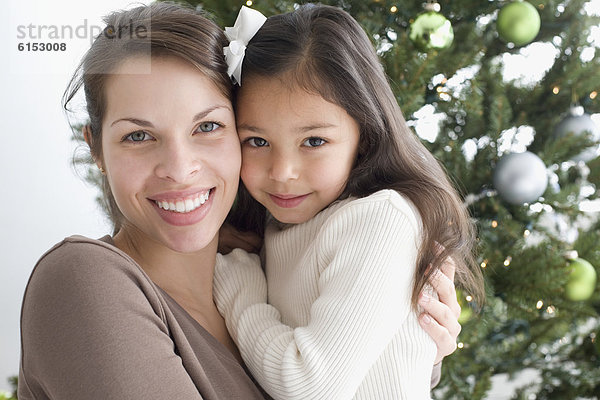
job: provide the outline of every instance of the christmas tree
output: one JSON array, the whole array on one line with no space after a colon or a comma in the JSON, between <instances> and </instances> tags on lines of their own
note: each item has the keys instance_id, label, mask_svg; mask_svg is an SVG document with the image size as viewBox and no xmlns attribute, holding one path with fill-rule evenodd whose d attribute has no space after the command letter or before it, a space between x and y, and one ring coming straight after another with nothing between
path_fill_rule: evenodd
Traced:
<instances>
[{"instance_id":1,"label":"christmas tree","mask_svg":"<svg viewBox=\"0 0 600 400\"><path fill-rule=\"evenodd\" d=\"M472 305L468 293L458 292L463 308L458 350L444 360L442 380L433 393L435 399L485 399L495 375L520 376L526 369L532 378L516 389L513 399L555 399L600 398L600 290L596 275L600 266L600 223L597 212L589 211L600 202L600 128L589 115L600 112L600 59L597 55L598 39L592 40L590 34L599 30L600 18L589 11L592 3L582 0L538 0L522 1L441 0L437 3L418 1L365 0L325 0L321 1L345 9L361 23L378 51L405 117L454 180L478 226L478 261L486 279L486 304ZM285 0L208 0L185 2L205 9L220 26L232 26L241 5L257 8L267 16L293 10L297 3ZM542 48L551 58L547 66L540 66L535 54L522 66L524 76L510 76L510 63ZM482 306L480 314L471 312Z\"/></svg>"},{"instance_id":2,"label":"christmas tree","mask_svg":"<svg viewBox=\"0 0 600 400\"><path fill-rule=\"evenodd\" d=\"M442 380L432 395L440 399L485 399L494 375L507 373L514 377L528 368L534 377L516 391L515 398L560 399L600 397L600 292L595 275L600 264L600 225L596 214L584 211L598 197L600 181L599 132L589 114L600 112L600 63L590 34L600 19L587 10L587 1L536 0L527 2L456 0L425 4L421 1L359 0L321 1L345 9L359 21L377 48L407 121L418 133L427 132L426 120L440 121L433 134L422 139L454 179L478 225L478 259L486 277L487 300L479 314L472 314L468 293L461 293L463 330L459 338L459 349L444 361ZM268 16L293 10L296 2L280 0L232 1L204 1L192 3L211 13L221 26L232 26L241 4L256 8ZM554 57L546 68L533 59L524 66L537 76L530 79L506 76L512 58L530 52L542 47Z\"/></svg>"}]
</instances>

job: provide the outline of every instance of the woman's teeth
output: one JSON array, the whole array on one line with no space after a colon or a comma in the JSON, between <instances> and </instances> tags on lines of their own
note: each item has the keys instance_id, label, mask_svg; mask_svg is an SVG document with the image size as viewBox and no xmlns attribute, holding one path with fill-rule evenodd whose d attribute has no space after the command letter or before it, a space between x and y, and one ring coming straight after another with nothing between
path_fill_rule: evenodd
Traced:
<instances>
[{"instance_id":1,"label":"woman's teeth","mask_svg":"<svg viewBox=\"0 0 600 400\"><path fill-rule=\"evenodd\" d=\"M209 199L210 190L205 193L198 196L170 201L155 201L159 208L163 209L167 211L171 211L181 213L187 213L192 211L198 208L205 203Z\"/></svg>"}]
</instances>

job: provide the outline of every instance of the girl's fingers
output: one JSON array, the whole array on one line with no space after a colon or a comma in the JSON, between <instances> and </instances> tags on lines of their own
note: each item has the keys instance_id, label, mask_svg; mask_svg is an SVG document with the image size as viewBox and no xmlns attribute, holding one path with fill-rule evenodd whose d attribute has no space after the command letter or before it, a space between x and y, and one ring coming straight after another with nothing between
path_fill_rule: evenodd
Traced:
<instances>
[{"instance_id":1,"label":"girl's fingers","mask_svg":"<svg viewBox=\"0 0 600 400\"><path fill-rule=\"evenodd\" d=\"M432 338L435 342L437 347L437 352L434 364L439 363L446 356L453 353L456 349L456 338L452 336L449 332L427 313L424 313L419 316L419 322L421 326Z\"/></svg>"},{"instance_id":2,"label":"girl's fingers","mask_svg":"<svg viewBox=\"0 0 600 400\"><path fill-rule=\"evenodd\" d=\"M419 305L423 308L424 312L445 330L448 334L452 342L455 342L462 328L458 321L458 317L452 309L445 304L438 300L425 294L421 294L419 301ZM457 305L459 309L461 308Z\"/></svg>"},{"instance_id":3,"label":"girl's fingers","mask_svg":"<svg viewBox=\"0 0 600 400\"><path fill-rule=\"evenodd\" d=\"M429 281L429 283L437 293L439 298L439 301L452 311L454 318L458 318L461 312L461 308L458 302L454 282L444 273L436 272Z\"/></svg>"},{"instance_id":4,"label":"girl's fingers","mask_svg":"<svg viewBox=\"0 0 600 400\"><path fill-rule=\"evenodd\" d=\"M447 257L440 267L440 269L453 283L455 277L456 265L452 257Z\"/></svg>"}]
</instances>

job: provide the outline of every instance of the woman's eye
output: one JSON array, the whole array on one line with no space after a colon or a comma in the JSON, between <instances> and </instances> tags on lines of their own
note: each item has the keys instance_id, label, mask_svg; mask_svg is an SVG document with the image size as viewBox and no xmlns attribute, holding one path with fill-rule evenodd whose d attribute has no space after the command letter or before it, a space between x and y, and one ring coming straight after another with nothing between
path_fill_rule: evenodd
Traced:
<instances>
[{"instance_id":1,"label":"woman's eye","mask_svg":"<svg viewBox=\"0 0 600 400\"><path fill-rule=\"evenodd\" d=\"M215 130L221 126L217 123L213 122L204 122L199 125L198 129L203 132L211 132Z\"/></svg>"},{"instance_id":2,"label":"woman's eye","mask_svg":"<svg viewBox=\"0 0 600 400\"><path fill-rule=\"evenodd\" d=\"M316 137L312 137L307 139L306 139L303 144L304 145L308 147L317 147L321 146L327 142L324 139Z\"/></svg>"},{"instance_id":3,"label":"woman's eye","mask_svg":"<svg viewBox=\"0 0 600 400\"><path fill-rule=\"evenodd\" d=\"M147 132L143 131L136 131L129 134L124 137L124 141L138 142L142 142L148 140L152 138Z\"/></svg>"},{"instance_id":4,"label":"woman's eye","mask_svg":"<svg viewBox=\"0 0 600 400\"><path fill-rule=\"evenodd\" d=\"M263 147L268 146L268 142L265 139L257 137L251 137L253 138L248 138L245 142L249 144L250 146L255 147Z\"/></svg>"}]
</instances>

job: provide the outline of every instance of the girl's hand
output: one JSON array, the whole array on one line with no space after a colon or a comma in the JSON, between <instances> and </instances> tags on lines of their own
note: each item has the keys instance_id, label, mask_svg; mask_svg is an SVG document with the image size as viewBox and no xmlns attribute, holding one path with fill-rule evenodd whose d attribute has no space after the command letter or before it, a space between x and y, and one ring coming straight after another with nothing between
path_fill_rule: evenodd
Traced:
<instances>
[{"instance_id":1,"label":"girl's hand","mask_svg":"<svg viewBox=\"0 0 600 400\"><path fill-rule=\"evenodd\" d=\"M224 223L219 231L218 253L225 254L230 253L233 249L238 248L242 249L249 253L254 253L258 254L262 246L263 240L260 236L253 232L241 232L236 229L227 223Z\"/></svg>"},{"instance_id":2,"label":"girl's hand","mask_svg":"<svg viewBox=\"0 0 600 400\"><path fill-rule=\"evenodd\" d=\"M434 364L438 364L446 356L453 353L457 347L456 340L461 330L461 326L458 321L461 310L457 300L456 291L454 285L455 265L452 258L448 258L442 265L439 272L433 276L429 283L438 294L439 300L422 292L419 299L419 304L423 307L424 311L419 317L419 321L424 330L431 336L436 343L438 352Z\"/></svg>"}]
</instances>

